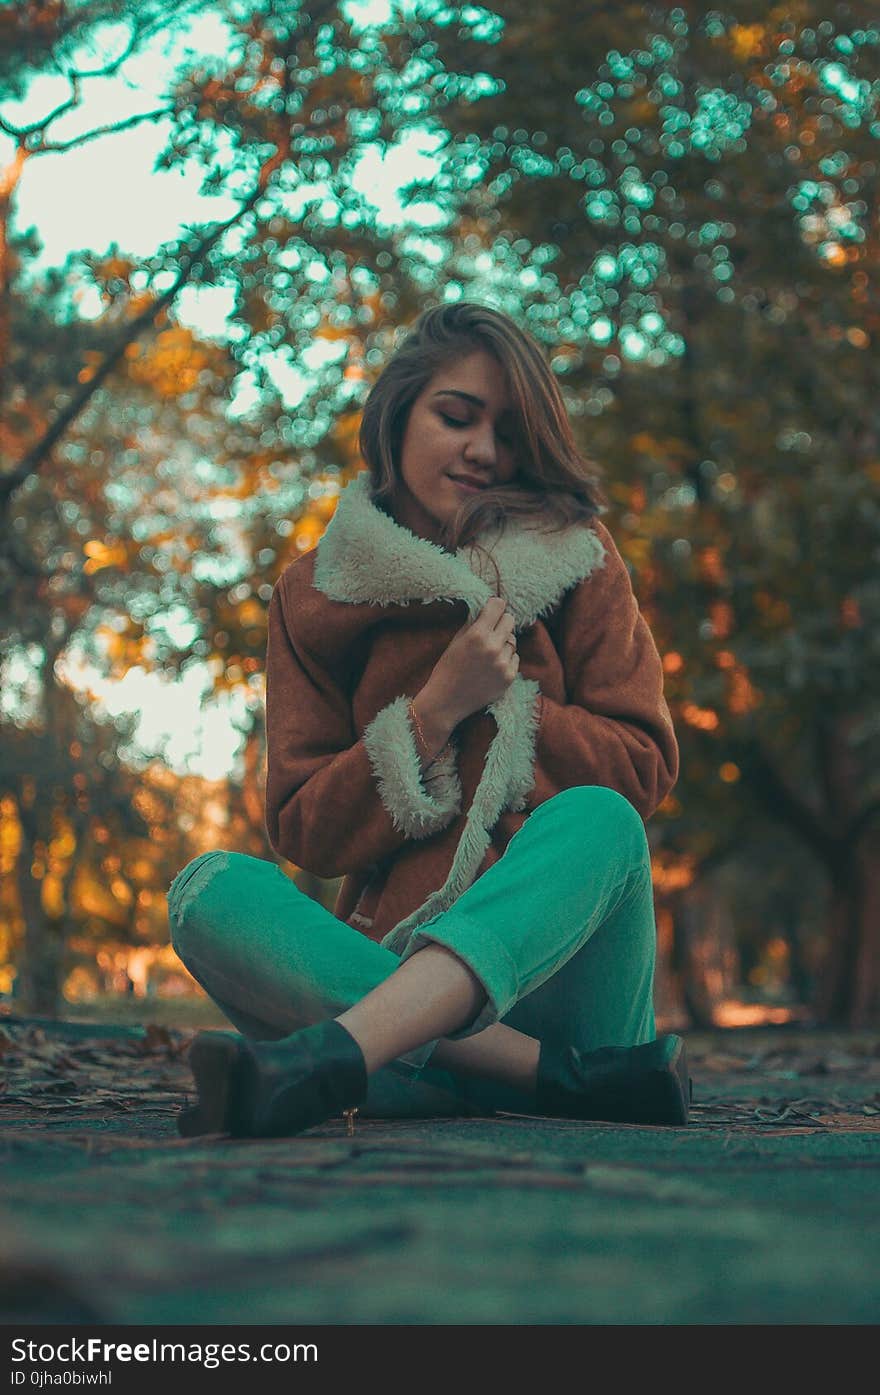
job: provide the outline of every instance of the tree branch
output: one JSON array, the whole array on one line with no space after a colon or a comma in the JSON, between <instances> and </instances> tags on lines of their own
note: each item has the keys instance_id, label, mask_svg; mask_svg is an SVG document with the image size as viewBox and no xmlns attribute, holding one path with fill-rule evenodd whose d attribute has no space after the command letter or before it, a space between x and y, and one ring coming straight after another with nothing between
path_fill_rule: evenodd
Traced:
<instances>
[{"instance_id":1,"label":"tree branch","mask_svg":"<svg viewBox=\"0 0 880 1395\"><path fill-rule=\"evenodd\" d=\"M792 792L775 768L765 750L757 743L739 742L736 746L734 758L748 781L768 812L794 829L814 851L826 866L836 861L835 841L816 814Z\"/></svg>"},{"instance_id":2,"label":"tree branch","mask_svg":"<svg viewBox=\"0 0 880 1395\"><path fill-rule=\"evenodd\" d=\"M853 847L857 846L865 829L880 813L880 800L876 800L863 808L850 825L845 834L845 840L847 844Z\"/></svg>"},{"instance_id":3,"label":"tree branch","mask_svg":"<svg viewBox=\"0 0 880 1395\"><path fill-rule=\"evenodd\" d=\"M66 142L42 143L31 151L32 154L55 153L62 153L72 148L81 146L87 142L103 135L119 133L133 127L143 121L152 121L174 114L174 105L150 112L146 112L134 115L119 122L100 127L73 138Z\"/></svg>"},{"instance_id":4,"label":"tree branch","mask_svg":"<svg viewBox=\"0 0 880 1395\"><path fill-rule=\"evenodd\" d=\"M179 22L183 17L214 6L216 0L191 0L188 5L170 0L165 7L160 7L151 18L141 19L135 18L127 46L122 53L103 67L90 70L71 70L66 74L72 78L84 78L114 75L140 42L165 28L172 16Z\"/></svg>"},{"instance_id":5,"label":"tree branch","mask_svg":"<svg viewBox=\"0 0 880 1395\"><path fill-rule=\"evenodd\" d=\"M253 208L264 193L271 179L283 163L286 151L282 145L262 167L255 188L232 217L218 224L202 238L195 250L189 255L171 286L126 325L124 333L108 352L92 377L78 390L41 437L13 470L0 476L0 511L6 507L12 494L43 462L57 443L122 357L129 344L171 304L190 277L195 267L228 230L238 222Z\"/></svg>"},{"instance_id":6,"label":"tree branch","mask_svg":"<svg viewBox=\"0 0 880 1395\"><path fill-rule=\"evenodd\" d=\"M151 28L147 23L140 27L135 20L124 50L117 58L113 59L103 67L90 70L68 70L66 75L73 80L101 76L110 76L115 74L123 62L131 55L141 38L149 34Z\"/></svg>"},{"instance_id":7,"label":"tree branch","mask_svg":"<svg viewBox=\"0 0 880 1395\"><path fill-rule=\"evenodd\" d=\"M0 115L0 129L15 140L25 140L37 133L45 131L48 126L62 115L79 105L81 100L80 82L85 78L114 76L122 65L142 42L163 29L171 15L179 22L184 15L196 14L212 5L215 0L190 0L189 4L176 4L171 0L167 6L158 10L150 19L139 21L135 19L125 47L121 54L101 67L89 70L63 69L57 61L52 64L71 84L71 95L53 111L28 126L16 127ZM51 149L66 149L89 136ZM67 32L71 34L75 25L71 22Z\"/></svg>"},{"instance_id":8,"label":"tree branch","mask_svg":"<svg viewBox=\"0 0 880 1395\"><path fill-rule=\"evenodd\" d=\"M0 116L0 128L14 139L26 142L28 138L38 132L44 131L46 127L60 116L77 106L80 96L78 86L75 79L72 83L72 95L46 116L28 126L17 128Z\"/></svg>"}]
</instances>

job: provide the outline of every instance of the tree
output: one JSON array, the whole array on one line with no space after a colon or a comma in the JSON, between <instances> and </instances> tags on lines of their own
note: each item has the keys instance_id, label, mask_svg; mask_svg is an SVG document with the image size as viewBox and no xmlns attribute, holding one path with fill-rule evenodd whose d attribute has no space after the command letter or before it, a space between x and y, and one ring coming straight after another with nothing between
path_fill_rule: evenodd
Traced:
<instances>
[{"instance_id":1,"label":"tree","mask_svg":"<svg viewBox=\"0 0 880 1395\"><path fill-rule=\"evenodd\" d=\"M538 19L517 0L501 5L505 29L471 60L489 69L497 94L451 114L451 163L478 171L464 208L469 234L451 261L467 288L490 283L552 351L588 449L608 466L620 515L615 527L666 661L669 698L683 746L680 786L660 811L664 843L696 857L697 875L736 852L747 828L783 824L821 864L829 880L828 956L816 1005L826 1020L863 1024L880 1010L880 918L877 914L880 729L871 697L880 687L876 558L878 545L878 357L870 352L878 327L877 85L880 38L872 5L737 6L735 12L690 5L588 7L577 16L550 5ZM464 53L452 29L440 51L446 65L461 65ZM493 263L476 275L480 252Z\"/></svg>"},{"instance_id":2,"label":"tree","mask_svg":"<svg viewBox=\"0 0 880 1395\"><path fill-rule=\"evenodd\" d=\"M160 108L133 120L169 118L173 125L163 165L200 159L206 171L204 189L233 196L234 215L184 233L140 265L117 247L100 256L77 256L40 282L27 273L37 239L14 229L14 197L24 160L70 148L49 138L52 121L79 101L85 74L74 56L95 27L112 18L130 27L124 52L91 71L117 71L168 10L155 5L76 6L48 27L41 6L20 6L4 33L6 96L26 90L7 55L25 52L31 72L59 68L71 82L69 101L26 128L0 110L0 123L16 144L2 214L8 258L3 292L5 436L2 441L0 587L11 619L1 655L5 664L30 662L37 734L67 711L61 671L70 651L78 649L120 678L135 662L177 673L191 662L211 662L216 686L245 690L250 716L239 814L254 820L260 800L261 737L255 678L264 658L266 607L273 581L295 549L314 541L333 508L333 492L309 490L313 447L321 444L325 474L352 461L353 394L362 390L364 339L388 308L414 309L418 300L391 237L376 225L375 210L349 183L357 153L405 126L412 87L408 39L364 40L326 4L301 14L282 3L221 4L235 37L231 60L176 75ZM273 379L270 359L288 345L302 356L321 339L342 341L350 362L323 372L295 420L287 413ZM237 297L228 346L202 344L171 315L183 285L231 285ZM59 956L40 932L40 863L22 856L22 901L28 903L25 981L34 1002L50 1004ZM90 763L103 735L96 727L91 739L40 747L39 812L48 819L46 791L85 781L94 794ZM262 397L257 410L231 427L226 410L236 370L251 375ZM52 830L26 822L30 786L22 763L7 787L26 837L46 845ZM218 525L200 505L236 501L242 524L218 567ZM78 315L77 291L87 283L98 289L105 311L95 320ZM188 638L175 638L166 618L174 608L188 619ZM352 97L360 104L360 121L345 117ZM75 746L86 768L71 768L69 747ZM430 71L416 85L430 98ZM384 257L394 273L375 274Z\"/></svg>"}]
</instances>

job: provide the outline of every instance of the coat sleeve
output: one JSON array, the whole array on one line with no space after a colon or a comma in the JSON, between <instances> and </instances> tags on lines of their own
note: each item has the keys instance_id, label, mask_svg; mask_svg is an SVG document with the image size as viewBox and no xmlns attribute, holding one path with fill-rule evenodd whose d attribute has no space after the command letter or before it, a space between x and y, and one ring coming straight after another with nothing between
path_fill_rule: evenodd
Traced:
<instances>
[{"instance_id":1,"label":"coat sleeve","mask_svg":"<svg viewBox=\"0 0 880 1395\"><path fill-rule=\"evenodd\" d=\"M423 771L407 710L410 694L401 694L376 714L359 738L355 732L350 698L327 664L296 633L286 612L280 578L269 603L266 666L266 732L267 736L266 827L271 845L281 856L322 878L334 878L362 870L394 853L411 838L423 838L446 826L461 810L462 790L457 770L454 742Z\"/></svg>"},{"instance_id":2,"label":"coat sleeve","mask_svg":"<svg viewBox=\"0 0 880 1395\"><path fill-rule=\"evenodd\" d=\"M605 562L580 583L564 601L558 641L568 699L564 704L540 693L536 740L536 782L528 803L536 805L576 783L602 785L618 790L646 821L677 782L679 767L679 752L671 715L664 696L662 663L651 632L639 609L626 565L606 527L597 520L595 526L605 549Z\"/></svg>"}]
</instances>

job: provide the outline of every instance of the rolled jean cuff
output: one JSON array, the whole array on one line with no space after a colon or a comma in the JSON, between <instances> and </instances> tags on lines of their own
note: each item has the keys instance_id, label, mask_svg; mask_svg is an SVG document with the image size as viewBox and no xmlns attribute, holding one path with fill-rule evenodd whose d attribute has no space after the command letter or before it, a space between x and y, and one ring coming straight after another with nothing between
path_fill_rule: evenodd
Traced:
<instances>
[{"instance_id":1,"label":"rolled jean cuff","mask_svg":"<svg viewBox=\"0 0 880 1395\"><path fill-rule=\"evenodd\" d=\"M203 867L218 859L224 859L228 865L230 855L226 849L215 849L199 854L188 862L174 877L166 894L166 899L169 921L174 924L179 924L184 906L200 888L205 880L209 880L214 871L219 870L216 866L211 868L211 874L205 879L197 877Z\"/></svg>"},{"instance_id":2,"label":"rolled jean cuff","mask_svg":"<svg viewBox=\"0 0 880 1395\"><path fill-rule=\"evenodd\" d=\"M449 910L415 930L400 957L401 963L427 944L433 942L449 949L459 957L477 978L487 995L487 1000L474 1020L459 1029L445 1033L445 1039L460 1040L476 1034L505 1016L519 998L519 983L515 964L503 942L492 935L485 925L472 920L465 914Z\"/></svg>"},{"instance_id":3,"label":"rolled jean cuff","mask_svg":"<svg viewBox=\"0 0 880 1395\"><path fill-rule=\"evenodd\" d=\"M429 1059L440 1039L434 1039L396 1058L388 1065L400 1074L407 1076L418 1076L427 1064Z\"/></svg>"}]
</instances>

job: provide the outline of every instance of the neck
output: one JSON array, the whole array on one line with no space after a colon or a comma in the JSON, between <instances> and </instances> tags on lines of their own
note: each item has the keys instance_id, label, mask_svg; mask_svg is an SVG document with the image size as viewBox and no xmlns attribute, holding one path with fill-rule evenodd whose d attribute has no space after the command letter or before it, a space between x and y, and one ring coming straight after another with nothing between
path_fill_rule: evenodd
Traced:
<instances>
[{"instance_id":1,"label":"neck","mask_svg":"<svg viewBox=\"0 0 880 1395\"><path fill-rule=\"evenodd\" d=\"M451 551L441 539L442 525L422 506L403 481L398 481L395 494L388 502L387 511L394 521L414 534L431 542L447 551Z\"/></svg>"}]
</instances>

